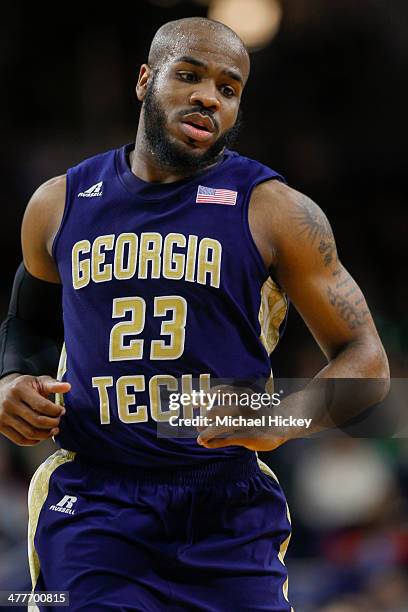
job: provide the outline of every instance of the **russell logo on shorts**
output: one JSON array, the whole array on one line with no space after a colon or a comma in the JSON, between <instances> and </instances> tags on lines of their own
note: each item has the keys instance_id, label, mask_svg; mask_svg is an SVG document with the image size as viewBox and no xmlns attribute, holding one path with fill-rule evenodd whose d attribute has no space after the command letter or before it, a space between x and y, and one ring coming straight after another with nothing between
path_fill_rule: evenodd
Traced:
<instances>
[{"instance_id":1,"label":"russell logo on shorts","mask_svg":"<svg viewBox=\"0 0 408 612\"><path fill-rule=\"evenodd\" d=\"M62 500L55 505L51 505L49 508L51 510L68 514L73 515L75 514L75 509L72 509L74 504L77 502L77 497L65 495Z\"/></svg>"}]
</instances>

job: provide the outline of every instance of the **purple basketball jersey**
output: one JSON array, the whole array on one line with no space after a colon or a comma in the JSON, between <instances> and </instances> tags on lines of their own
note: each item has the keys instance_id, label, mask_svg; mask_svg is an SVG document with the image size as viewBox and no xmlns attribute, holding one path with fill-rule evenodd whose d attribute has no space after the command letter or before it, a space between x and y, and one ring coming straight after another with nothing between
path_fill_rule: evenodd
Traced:
<instances>
[{"instance_id":1,"label":"purple basketball jersey","mask_svg":"<svg viewBox=\"0 0 408 612\"><path fill-rule=\"evenodd\" d=\"M67 171L66 204L62 223L53 245L53 253L63 285L63 307L65 342L60 373L73 387L64 397L67 412L61 421L61 432L56 441L62 447L99 460L151 468L167 466L179 467L243 456L252 452L239 446L211 450L199 446L195 439L157 437L158 424L168 422L171 412L161 400L163 392L189 392L196 383L206 390L214 378L265 379L271 375L270 355L279 338L279 328L287 312L286 298L269 276L249 230L248 205L253 188L262 181L283 178L264 165L228 150L216 165L191 177L168 184L148 183L135 176L130 170L128 156L134 145L131 143L88 159Z\"/></svg>"}]
</instances>

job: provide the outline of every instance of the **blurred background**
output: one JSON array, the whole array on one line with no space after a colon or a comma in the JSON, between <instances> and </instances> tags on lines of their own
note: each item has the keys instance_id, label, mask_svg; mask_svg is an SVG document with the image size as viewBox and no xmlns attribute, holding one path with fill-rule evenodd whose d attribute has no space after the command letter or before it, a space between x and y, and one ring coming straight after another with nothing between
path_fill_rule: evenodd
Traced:
<instances>
[{"instance_id":1,"label":"blurred background","mask_svg":"<svg viewBox=\"0 0 408 612\"><path fill-rule=\"evenodd\" d=\"M202 0L183 2L175 0L140 0L123 8L71 1L61 12L42 12L37 3L8 2L2 6L0 68L3 93L0 99L0 176L3 192L0 231L0 318L5 316L13 277L21 258L19 228L26 203L35 189L44 181L89 156L135 140L139 109L134 90L140 64L146 60L149 44L156 29L165 21L194 15L209 16L234 27L251 49L252 73L243 98L244 126L235 149L276 169L295 187L312 197L327 213L336 237L340 257L363 289L389 356L393 378L405 379L408 371L408 331L406 253L408 229L406 176L407 104L405 82L408 71L408 4L403 0ZM294 532L286 559L289 570L289 591L296 612L408 611L408 446L404 438L376 439L341 438L336 440L296 440L263 457L279 476L291 509ZM38 464L54 450L52 444L22 450L0 437L0 589L29 588L26 557L27 491L29 480ZM283 377L312 377L325 363L303 322L292 308L284 337L273 358L274 374Z\"/></svg>"}]
</instances>

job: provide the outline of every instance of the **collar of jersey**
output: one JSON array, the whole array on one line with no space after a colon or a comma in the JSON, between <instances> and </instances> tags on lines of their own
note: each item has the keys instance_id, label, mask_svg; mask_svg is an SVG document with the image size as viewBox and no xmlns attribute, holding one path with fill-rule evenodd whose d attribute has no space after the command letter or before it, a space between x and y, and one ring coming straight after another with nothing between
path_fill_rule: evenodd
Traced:
<instances>
[{"instance_id":1,"label":"collar of jersey","mask_svg":"<svg viewBox=\"0 0 408 612\"><path fill-rule=\"evenodd\" d=\"M145 181L136 176L131 170L129 164L129 152L134 149L134 141L124 145L116 150L116 168L119 179L122 184L127 191L144 199L154 200L158 200L186 187L198 185L202 183L204 179L209 180L213 172L218 170L220 166L230 159L236 153L226 149L223 157L216 165L183 179L169 183L154 183Z\"/></svg>"}]
</instances>

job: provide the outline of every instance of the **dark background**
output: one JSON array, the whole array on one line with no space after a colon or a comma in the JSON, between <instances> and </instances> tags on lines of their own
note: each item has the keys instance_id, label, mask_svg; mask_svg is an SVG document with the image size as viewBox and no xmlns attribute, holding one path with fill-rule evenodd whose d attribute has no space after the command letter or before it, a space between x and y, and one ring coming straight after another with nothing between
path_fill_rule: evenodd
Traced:
<instances>
[{"instance_id":1,"label":"dark background","mask_svg":"<svg viewBox=\"0 0 408 612\"><path fill-rule=\"evenodd\" d=\"M308 194L323 208L333 226L340 257L364 291L388 354L393 377L405 378L408 370L408 333L406 259L408 220L406 210L406 136L408 53L408 4L402 0L287 0L282 2L283 17L278 33L267 46L252 53L252 73L243 98L244 126L235 149L276 169L285 176L290 185ZM5 315L14 273L21 259L19 230L24 209L31 194L44 181L89 156L135 140L139 108L134 91L140 64L145 61L152 36L161 24L175 18L207 14L205 3L136 1L126 6L70 2L45 13L37 4L17 2L2 6L0 64L2 92L0 99L0 174L3 212L0 227L0 318ZM299 610L312 610L347 597L335 612L352 612L359 609L408 610L404 571L408 558L407 504L408 450L404 440L352 441L331 444L329 454L341 470L341 458L355 456L355 468L372 453L373 463L365 482L371 482L368 494L382 486L383 495L367 515L327 526L327 506L316 510L315 521L308 519L298 498L297 465L328 449L322 443L307 441L292 442L266 459L277 470L287 494L295 521L294 535L287 558L291 569L290 589ZM24 581L25 568L20 541L24 538L26 481L49 448L22 451L0 439L0 588L8 588L11 580ZM325 362L302 321L292 308L284 338L273 359L275 373L282 376L311 377ZM321 461L316 461L309 477L324 481ZM17 527L10 518L11 509L22 517ZM380 535L387 541L387 556L382 545L375 545ZM367 563L369 547L378 563ZM341 476L334 467L330 482ZM323 570L329 572L322 588Z\"/></svg>"}]
</instances>

